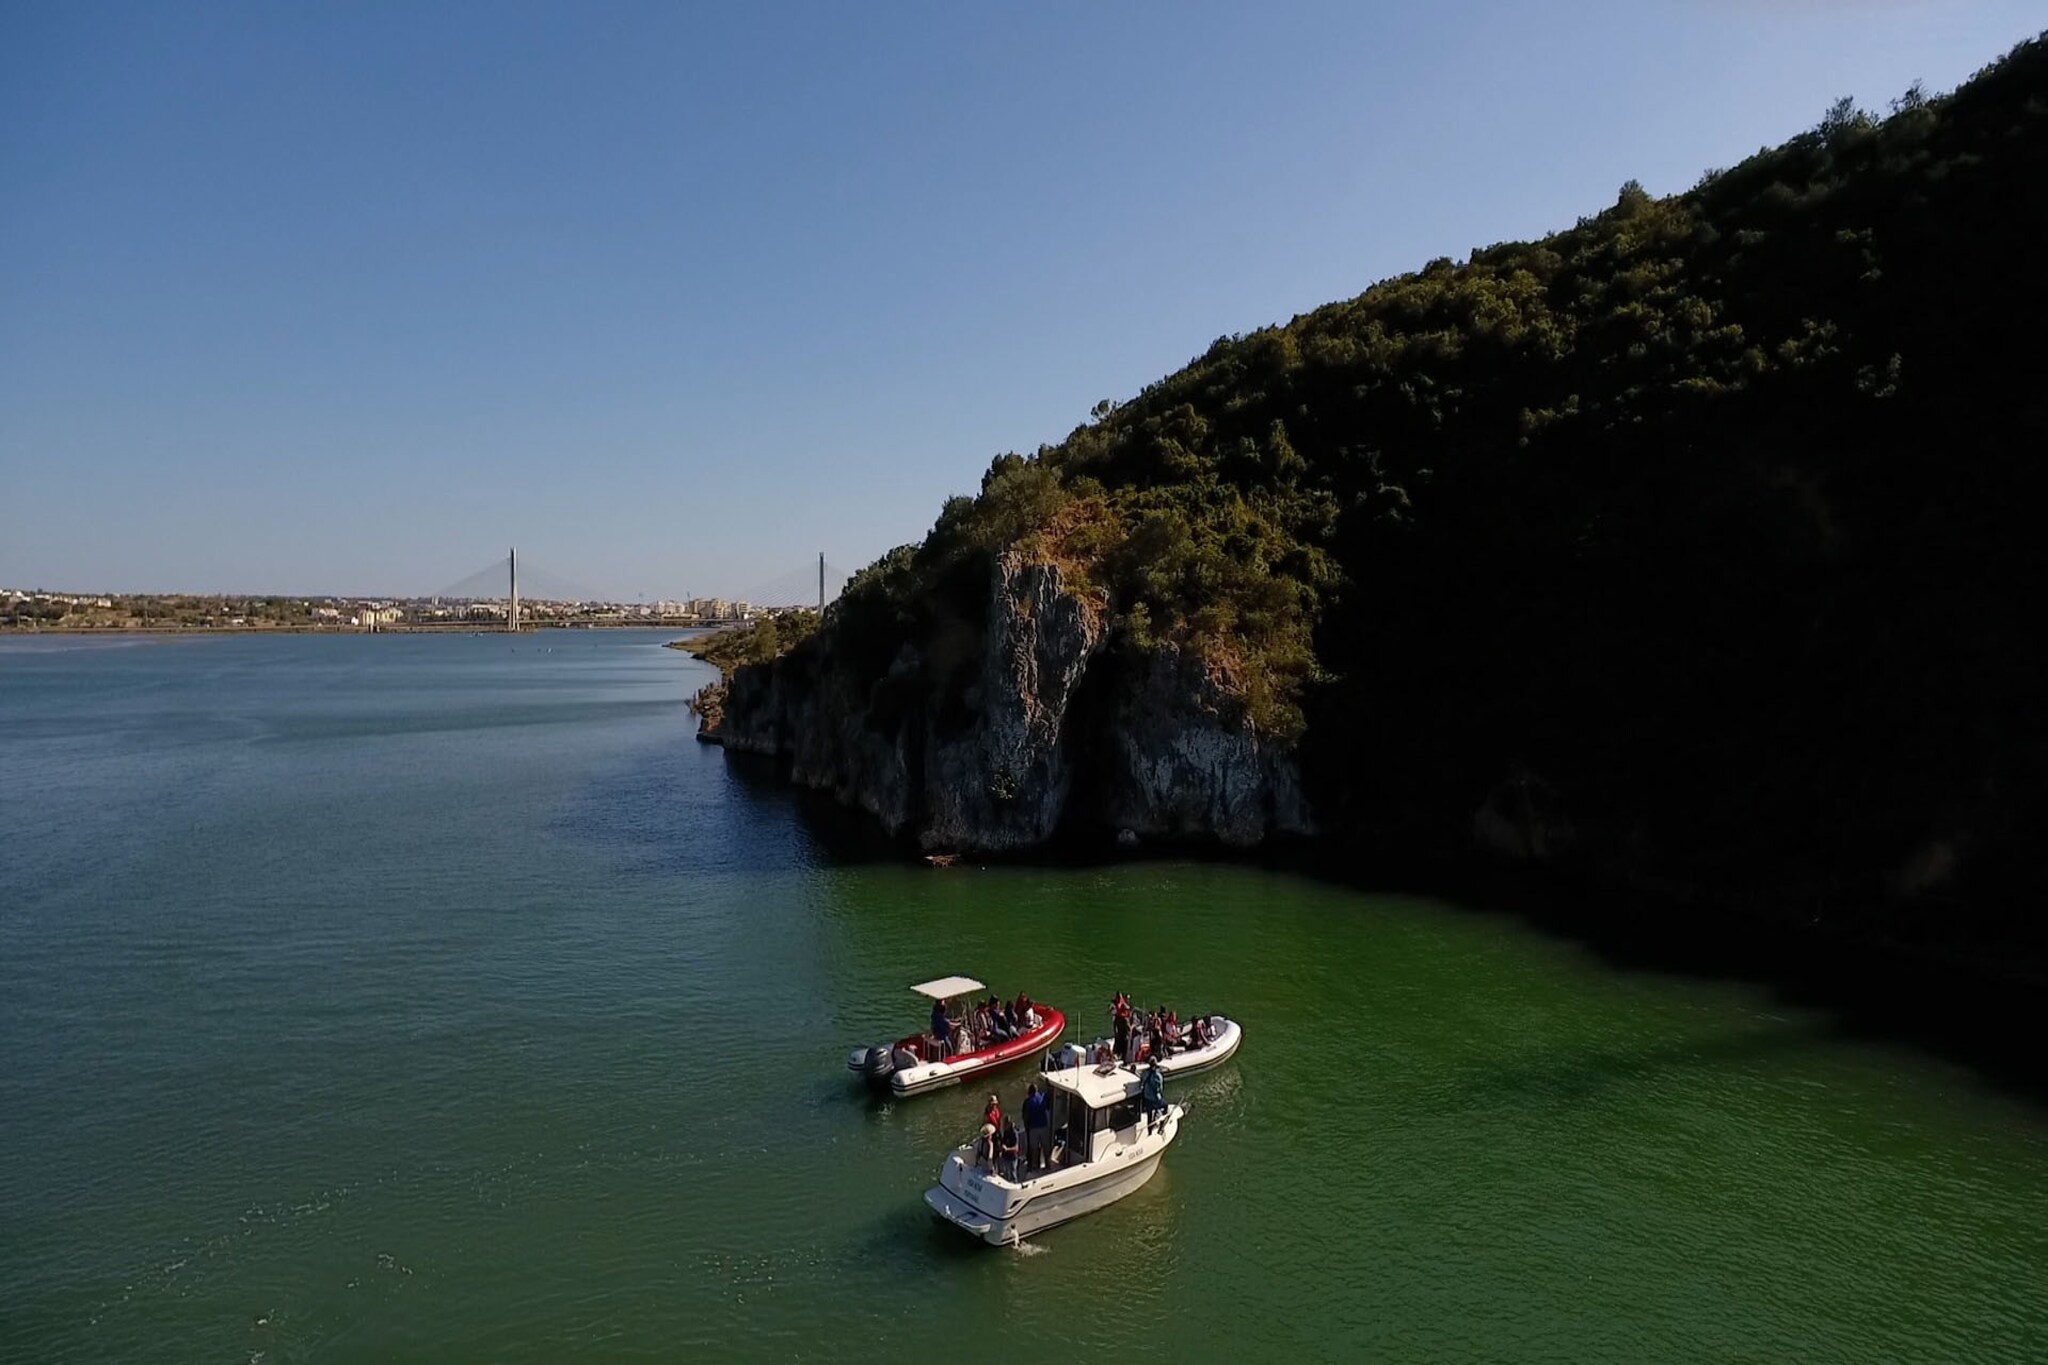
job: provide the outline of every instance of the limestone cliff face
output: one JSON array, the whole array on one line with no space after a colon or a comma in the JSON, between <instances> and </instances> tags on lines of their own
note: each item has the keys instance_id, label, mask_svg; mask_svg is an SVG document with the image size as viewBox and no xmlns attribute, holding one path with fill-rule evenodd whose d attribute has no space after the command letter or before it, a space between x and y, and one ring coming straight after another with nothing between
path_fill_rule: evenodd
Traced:
<instances>
[{"instance_id":1,"label":"limestone cliff face","mask_svg":"<svg viewBox=\"0 0 2048 1365\"><path fill-rule=\"evenodd\" d=\"M1306 833L1311 825L1293 757L1258 738L1218 681L1170 645L1144 654L1110 647L1108 602L1098 591L1079 588L1060 567L1007 553L996 560L981 620L962 626L965 638L902 649L879 677L830 628L774 663L741 668L725 683L718 713L705 715L706 735L734 750L782 756L794 782L828 791L932 851L1018 852L1068 832L1084 839L1130 832L1141 838L1253 845L1276 833Z\"/></svg>"},{"instance_id":2,"label":"limestone cliff face","mask_svg":"<svg viewBox=\"0 0 2048 1365\"><path fill-rule=\"evenodd\" d=\"M1293 754L1261 739L1228 695L1201 662L1169 646L1149 652L1131 685L1123 689L1115 725L1108 737L1111 760L1106 789L1108 823L1143 837L1210 838L1240 848L1260 843L1272 833L1307 834L1313 829Z\"/></svg>"},{"instance_id":3,"label":"limestone cliff face","mask_svg":"<svg viewBox=\"0 0 2048 1365\"><path fill-rule=\"evenodd\" d=\"M1069 592L1058 567L1027 563L1012 553L998 559L988 609L986 643L967 706L974 720L956 736L932 740L927 749L925 813L920 839L927 847L1017 850L1045 842L1057 831L1072 787L1075 744L1066 743L1075 693L1104 640L1107 603L1099 595Z\"/></svg>"}]
</instances>

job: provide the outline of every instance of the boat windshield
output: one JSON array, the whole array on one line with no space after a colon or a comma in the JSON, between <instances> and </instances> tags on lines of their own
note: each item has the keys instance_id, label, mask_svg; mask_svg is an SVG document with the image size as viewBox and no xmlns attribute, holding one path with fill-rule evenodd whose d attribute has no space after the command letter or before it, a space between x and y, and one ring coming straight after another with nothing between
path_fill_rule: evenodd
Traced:
<instances>
[{"instance_id":1,"label":"boat windshield","mask_svg":"<svg viewBox=\"0 0 2048 1365\"><path fill-rule=\"evenodd\" d=\"M1103 1108L1091 1108L1066 1091L1055 1088L1050 1093L1050 1125L1063 1152L1061 1165L1077 1165L1090 1160L1096 1145L1094 1135L1105 1131L1135 1128L1141 1122L1142 1108L1139 1097L1133 1096Z\"/></svg>"}]
</instances>

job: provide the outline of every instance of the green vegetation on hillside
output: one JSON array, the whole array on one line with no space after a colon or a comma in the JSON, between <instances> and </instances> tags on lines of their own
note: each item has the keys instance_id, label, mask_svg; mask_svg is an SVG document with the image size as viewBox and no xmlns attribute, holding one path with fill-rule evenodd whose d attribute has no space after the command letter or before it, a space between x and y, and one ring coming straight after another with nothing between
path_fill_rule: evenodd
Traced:
<instances>
[{"instance_id":1,"label":"green vegetation on hillside","mask_svg":"<svg viewBox=\"0 0 2048 1365\"><path fill-rule=\"evenodd\" d=\"M2034 41L1945 98L1909 91L1881 118L1839 102L1814 129L1663 200L1630 182L1607 209L1538 242L1500 244L1428 266L1281 325L1219 340L1185 368L1120 405L1105 403L1061 444L994 461L977 497L950 499L924 543L897 549L857 576L828 615L827 636L879 679L902 643L929 643L977 617L991 555L1015 547L1107 590L1120 640L1137 649L1164 640L1198 652L1267 735L1299 740L1327 823L1423 844L1468 838L1473 807L1503 779L1534 774L1587 834L1643 874L1691 885L1806 887L1819 902L1878 883L1922 891L1921 863L2013 873L2011 834L2041 809L2043 649L2032 598L2047 577L2038 520L2048 425L2038 370L2040 318L2048 301L2048 44Z\"/></svg>"},{"instance_id":2,"label":"green vegetation on hillside","mask_svg":"<svg viewBox=\"0 0 2048 1365\"><path fill-rule=\"evenodd\" d=\"M307 627L318 624L317 608L333 600L270 596L163 594L89 594L38 592L0 594L0 630L61 628L68 630Z\"/></svg>"},{"instance_id":3,"label":"green vegetation on hillside","mask_svg":"<svg viewBox=\"0 0 2048 1365\"><path fill-rule=\"evenodd\" d=\"M820 617L816 611L797 609L672 642L672 646L712 664L726 674L743 665L772 660L806 639L820 627Z\"/></svg>"}]
</instances>

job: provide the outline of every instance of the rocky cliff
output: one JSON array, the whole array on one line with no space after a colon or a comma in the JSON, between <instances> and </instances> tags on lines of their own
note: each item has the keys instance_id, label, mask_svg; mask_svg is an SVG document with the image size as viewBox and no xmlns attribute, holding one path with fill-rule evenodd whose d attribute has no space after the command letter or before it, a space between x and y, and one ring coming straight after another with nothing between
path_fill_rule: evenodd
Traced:
<instances>
[{"instance_id":1,"label":"rocky cliff","mask_svg":"<svg viewBox=\"0 0 2048 1365\"><path fill-rule=\"evenodd\" d=\"M708 734L779 758L798 782L829 790L930 849L1023 850L1061 837L1254 844L1317 824L1337 862L1455 865L1478 855L1610 883L1707 914L1759 907L1885 934L1994 943L2048 955L2048 870L2033 836L2048 820L2048 643L2030 587L2047 581L2048 399L2036 371L2048 284L2048 42L2033 41L1946 97L1910 91L1882 118L1838 104L1822 123L1666 199L1624 183L1611 205L1537 241L1498 243L1211 347L1123 402L1103 402L1060 443L993 459L976 493L947 499L923 540L891 550L858 573L821 621L778 623L729 642L723 715L707 697Z\"/></svg>"},{"instance_id":2,"label":"rocky cliff","mask_svg":"<svg viewBox=\"0 0 2048 1365\"><path fill-rule=\"evenodd\" d=\"M704 736L732 749L786 760L791 779L872 813L889 829L931 851L1014 852L1041 846L1059 837L1256 845L1274 834L1306 834L1311 825L1293 755L1258 736L1225 686L1195 658L1168 644L1141 649L1113 636L1106 594L1077 584L1061 567L1012 552L995 557L981 609L930 640L902 645L878 682L831 630L778 658L738 668L702 709Z\"/></svg>"}]
</instances>

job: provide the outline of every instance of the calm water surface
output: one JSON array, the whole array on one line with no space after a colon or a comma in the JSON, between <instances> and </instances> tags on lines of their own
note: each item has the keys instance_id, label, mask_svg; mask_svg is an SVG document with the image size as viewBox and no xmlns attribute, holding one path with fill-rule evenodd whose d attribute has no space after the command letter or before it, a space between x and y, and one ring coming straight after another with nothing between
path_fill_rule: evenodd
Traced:
<instances>
[{"instance_id":1,"label":"calm water surface","mask_svg":"<svg viewBox=\"0 0 2048 1365\"><path fill-rule=\"evenodd\" d=\"M1825 1016L1787 1010L1758 990L1614 971L1511 920L1248 869L1168 864L1085 871L834 865L787 796L694 744L681 703L705 670L645 633L0 643L0 1358L41 1361L913 1360L1026 1346L1061 1360L2039 1361L2048 1358L2048 1116L1922 1054L1838 1040ZM1112 990L1237 1013L1248 1033L1237 1063L1180 1087L1191 1117L1157 1178L1137 1196L1013 1252L984 1249L930 1220L919 1195L978 1109L974 1092L881 1105L848 1082L844 1051L904 1029L919 1015L906 983L956 970L1096 1015Z\"/></svg>"}]
</instances>

